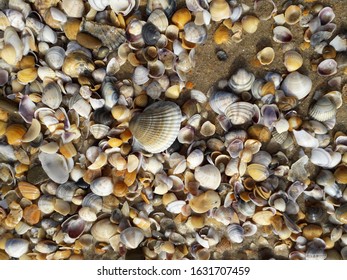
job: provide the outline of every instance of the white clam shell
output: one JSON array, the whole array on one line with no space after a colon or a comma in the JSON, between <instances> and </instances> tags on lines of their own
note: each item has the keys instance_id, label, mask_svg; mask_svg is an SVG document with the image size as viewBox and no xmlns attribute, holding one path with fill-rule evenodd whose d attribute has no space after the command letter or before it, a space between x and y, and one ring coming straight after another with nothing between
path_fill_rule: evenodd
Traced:
<instances>
[{"instance_id":1,"label":"white clam shell","mask_svg":"<svg viewBox=\"0 0 347 280\"><path fill-rule=\"evenodd\" d=\"M195 179L199 182L202 187L209 189L214 190L218 188L221 182L221 174L219 170L216 166L209 164L203 166L195 168L195 174L194 172Z\"/></svg>"},{"instance_id":2,"label":"white clam shell","mask_svg":"<svg viewBox=\"0 0 347 280\"><path fill-rule=\"evenodd\" d=\"M318 75L323 76L331 76L337 73L337 62L333 59L326 59L319 63L317 70Z\"/></svg>"},{"instance_id":3,"label":"white clam shell","mask_svg":"<svg viewBox=\"0 0 347 280\"><path fill-rule=\"evenodd\" d=\"M102 11L106 9L106 8L109 4L110 0L88 0L89 3L92 8L97 11Z\"/></svg>"},{"instance_id":4,"label":"white clam shell","mask_svg":"<svg viewBox=\"0 0 347 280\"><path fill-rule=\"evenodd\" d=\"M48 50L45 56L45 60L50 67L54 70L61 69L62 66L64 62L65 55L65 51L62 47L56 46L54 46Z\"/></svg>"},{"instance_id":5,"label":"white clam shell","mask_svg":"<svg viewBox=\"0 0 347 280\"><path fill-rule=\"evenodd\" d=\"M321 167L328 168L334 168L341 160L341 154L337 152L333 152L329 153L329 152L321 148L314 148L316 149L312 149L311 154L310 161L316 165Z\"/></svg>"},{"instance_id":6,"label":"white clam shell","mask_svg":"<svg viewBox=\"0 0 347 280\"><path fill-rule=\"evenodd\" d=\"M203 161L204 160L204 156L203 152L199 149L195 149L188 155L187 160L187 165L190 169L194 169L200 165Z\"/></svg>"},{"instance_id":7,"label":"white clam shell","mask_svg":"<svg viewBox=\"0 0 347 280\"><path fill-rule=\"evenodd\" d=\"M225 115L228 117L232 124L237 125L241 125L246 123L250 121L255 114L256 112L256 106L250 103L241 101L242 102L236 102L229 105L225 110Z\"/></svg>"},{"instance_id":8,"label":"white clam shell","mask_svg":"<svg viewBox=\"0 0 347 280\"><path fill-rule=\"evenodd\" d=\"M53 109L57 109L60 105L62 101L62 95L61 90L58 84L51 82L44 87L42 95L42 103Z\"/></svg>"},{"instance_id":9,"label":"white clam shell","mask_svg":"<svg viewBox=\"0 0 347 280\"><path fill-rule=\"evenodd\" d=\"M57 183L61 184L66 182L68 180L69 176L69 172L67 163L65 157L59 154L49 154L41 152L39 155L39 159L41 163L42 167L50 179Z\"/></svg>"},{"instance_id":10,"label":"white clam shell","mask_svg":"<svg viewBox=\"0 0 347 280\"><path fill-rule=\"evenodd\" d=\"M16 238L12 238L14 239L9 239L6 241L5 248L6 253L11 257L18 258L19 258L23 255L29 251L29 241L24 239Z\"/></svg>"},{"instance_id":11,"label":"white clam shell","mask_svg":"<svg viewBox=\"0 0 347 280\"><path fill-rule=\"evenodd\" d=\"M136 116L130 121L129 128L135 138L144 150L153 153L158 153L164 151L172 145L178 135L182 116L180 108L175 103L168 101L159 101L149 106L140 114Z\"/></svg>"},{"instance_id":12,"label":"white clam shell","mask_svg":"<svg viewBox=\"0 0 347 280\"><path fill-rule=\"evenodd\" d=\"M113 186L112 179L108 177L99 177L91 182L90 187L91 191L95 194L101 196L106 196L112 194L113 190Z\"/></svg>"},{"instance_id":13,"label":"white clam shell","mask_svg":"<svg viewBox=\"0 0 347 280\"><path fill-rule=\"evenodd\" d=\"M287 75L285 79L284 79L282 83L281 88L285 93L288 96L294 96L300 100L307 96L310 92L312 87L312 82L310 78L296 71Z\"/></svg>"},{"instance_id":14,"label":"white clam shell","mask_svg":"<svg viewBox=\"0 0 347 280\"><path fill-rule=\"evenodd\" d=\"M238 224L232 224L228 226L226 230L227 230L227 234L230 240L234 243L242 243L242 242L244 238L244 231L243 227L242 227Z\"/></svg>"},{"instance_id":15,"label":"white clam shell","mask_svg":"<svg viewBox=\"0 0 347 280\"><path fill-rule=\"evenodd\" d=\"M294 137L296 141L297 144L302 147L313 148L318 148L319 143L317 139L310 134L304 130L298 130L300 131L294 130L293 131Z\"/></svg>"},{"instance_id":16,"label":"white clam shell","mask_svg":"<svg viewBox=\"0 0 347 280\"><path fill-rule=\"evenodd\" d=\"M234 103L239 100L238 96L231 92L223 91L215 91L211 96L209 102L211 107L213 111L220 115L225 113L226 108L231 104Z\"/></svg>"},{"instance_id":17,"label":"white clam shell","mask_svg":"<svg viewBox=\"0 0 347 280\"><path fill-rule=\"evenodd\" d=\"M121 232L120 236L120 240L126 247L130 249L134 249L137 248L144 238L144 234L142 230L138 228L133 227L129 227Z\"/></svg>"}]
</instances>

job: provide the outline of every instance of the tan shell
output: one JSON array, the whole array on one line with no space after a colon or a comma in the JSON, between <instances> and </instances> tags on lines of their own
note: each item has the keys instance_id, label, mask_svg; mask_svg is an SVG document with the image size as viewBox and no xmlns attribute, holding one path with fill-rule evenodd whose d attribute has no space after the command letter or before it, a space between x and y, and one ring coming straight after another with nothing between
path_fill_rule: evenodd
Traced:
<instances>
[{"instance_id":1,"label":"tan shell","mask_svg":"<svg viewBox=\"0 0 347 280\"><path fill-rule=\"evenodd\" d=\"M91 229L91 233L92 235L95 239L96 240L100 242L104 242L109 243L109 239L116 234L118 230L118 226L115 224L111 223L111 221L107 218L105 219L103 219L96 222Z\"/></svg>"},{"instance_id":2,"label":"tan shell","mask_svg":"<svg viewBox=\"0 0 347 280\"><path fill-rule=\"evenodd\" d=\"M288 71L291 72L298 70L303 64L303 57L297 52L293 50L288 50L284 55L284 64Z\"/></svg>"},{"instance_id":3,"label":"tan shell","mask_svg":"<svg viewBox=\"0 0 347 280\"><path fill-rule=\"evenodd\" d=\"M262 65L268 65L272 63L275 57L275 53L273 49L274 48L269 47L265 47L265 48L258 52L257 54L257 58Z\"/></svg>"},{"instance_id":4,"label":"tan shell","mask_svg":"<svg viewBox=\"0 0 347 280\"><path fill-rule=\"evenodd\" d=\"M65 74L72 77L73 78L77 78L80 74L84 74L95 70L95 67L93 63L90 58L89 58L85 55L79 52L73 52L66 57L63 64L62 69Z\"/></svg>"},{"instance_id":5,"label":"tan shell","mask_svg":"<svg viewBox=\"0 0 347 280\"><path fill-rule=\"evenodd\" d=\"M254 180L258 182L266 180L269 176L270 175L269 171L264 165L258 164L251 164L247 166L247 171L248 173Z\"/></svg>"},{"instance_id":6,"label":"tan shell","mask_svg":"<svg viewBox=\"0 0 347 280\"><path fill-rule=\"evenodd\" d=\"M24 126L19 124L14 124L7 127L5 135L6 135L8 144L11 145L17 146L21 144L22 142L22 140L26 132L26 130Z\"/></svg>"},{"instance_id":7,"label":"tan shell","mask_svg":"<svg viewBox=\"0 0 347 280\"><path fill-rule=\"evenodd\" d=\"M215 207L219 207L221 203L221 200L217 192L210 190L207 191L193 198L189 201L189 204L192 210L197 213L204 213L214 208Z\"/></svg>"},{"instance_id":8,"label":"tan shell","mask_svg":"<svg viewBox=\"0 0 347 280\"><path fill-rule=\"evenodd\" d=\"M284 15L286 23L290 25L294 25L294 24L298 23L302 15L302 12L300 7L296 5L290 5L285 11Z\"/></svg>"},{"instance_id":9,"label":"tan shell","mask_svg":"<svg viewBox=\"0 0 347 280\"><path fill-rule=\"evenodd\" d=\"M231 14L231 9L227 1L223 0L213 0L210 5L209 10L211 15L211 19L214 21L218 22L224 19L230 18Z\"/></svg>"},{"instance_id":10,"label":"tan shell","mask_svg":"<svg viewBox=\"0 0 347 280\"><path fill-rule=\"evenodd\" d=\"M72 18L70 18L65 24L63 28L66 36L70 41L76 40L77 36L78 33L80 28L81 22L81 20Z\"/></svg>"},{"instance_id":11,"label":"tan shell","mask_svg":"<svg viewBox=\"0 0 347 280\"><path fill-rule=\"evenodd\" d=\"M250 15L246 15L248 16L244 16L241 21L243 30L246 32L251 34L256 32L257 29L260 21L257 17Z\"/></svg>"},{"instance_id":12,"label":"tan shell","mask_svg":"<svg viewBox=\"0 0 347 280\"><path fill-rule=\"evenodd\" d=\"M147 107L143 112L132 119L129 124L129 128L134 137L143 149L152 153L158 153L163 151L170 147L175 140L179 132L181 120L182 117L180 108L174 103L169 101L159 101Z\"/></svg>"},{"instance_id":13,"label":"tan shell","mask_svg":"<svg viewBox=\"0 0 347 280\"><path fill-rule=\"evenodd\" d=\"M26 69L20 70L17 74L18 81L22 84L27 84L32 82L35 80L36 80L38 74L37 73L37 69L35 68L28 68Z\"/></svg>"},{"instance_id":14,"label":"tan shell","mask_svg":"<svg viewBox=\"0 0 347 280\"><path fill-rule=\"evenodd\" d=\"M40 197L40 190L35 186L27 182L22 181L18 183L18 188L23 197L24 197L30 200L35 200Z\"/></svg>"}]
</instances>

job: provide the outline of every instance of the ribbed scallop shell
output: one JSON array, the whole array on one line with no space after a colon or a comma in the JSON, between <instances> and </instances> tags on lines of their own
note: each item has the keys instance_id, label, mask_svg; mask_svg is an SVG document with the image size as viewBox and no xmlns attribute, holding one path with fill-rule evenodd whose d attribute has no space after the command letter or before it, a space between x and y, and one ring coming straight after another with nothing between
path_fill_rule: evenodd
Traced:
<instances>
[{"instance_id":1,"label":"ribbed scallop shell","mask_svg":"<svg viewBox=\"0 0 347 280\"><path fill-rule=\"evenodd\" d=\"M255 109L253 104L245 102L237 102L229 105L225 110L225 114L230 120L232 124L237 125L241 125L246 123L251 120L255 113Z\"/></svg>"},{"instance_id":2,"label":"ribbed scallop shell","mask_svg":"<svg viewBox=\"0 0 347 280\"><path fill-rule=\"evenodd\" d=\"M332 118L336 115L336 106L329 98L324 96L318 100L317 101L311 108L309 112L309 115L313 118L319 121L323 122Z\"/></svg>"},{"instance_id":3,"label":"ribbed scallop shell","mask_svg":"<svg viewBox=\"0 0 347 280\"><path fill-rule=\"evenodd\" d=\"M180 125L182 116L180 108L175 103L168 101L160 101L151 105L144 110L144 112L136 116L130 121L129 128L141 147L147 151L153 153L158 153L163 151L170 147L177 137L180 129Z\"/></svg>"}]
</instances>

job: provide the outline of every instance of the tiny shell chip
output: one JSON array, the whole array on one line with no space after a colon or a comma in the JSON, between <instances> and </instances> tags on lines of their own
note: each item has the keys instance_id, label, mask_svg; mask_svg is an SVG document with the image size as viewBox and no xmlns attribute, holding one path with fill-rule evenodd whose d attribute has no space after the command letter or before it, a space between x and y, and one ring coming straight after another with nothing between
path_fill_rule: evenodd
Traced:
<instances>
[{"instance_id":1,"label":"tiny shell chip","mask_svg":"<svg viewBox=\"0 0 347 280\"><path fill-rule=\"evenodd\" d=\"M101 196L105 196L110 195L113 191L113 184L111 178L107 177L100 177L92 181L92 182L90 186L91 191L95 194Z\"/></svg>"}]
</instances>

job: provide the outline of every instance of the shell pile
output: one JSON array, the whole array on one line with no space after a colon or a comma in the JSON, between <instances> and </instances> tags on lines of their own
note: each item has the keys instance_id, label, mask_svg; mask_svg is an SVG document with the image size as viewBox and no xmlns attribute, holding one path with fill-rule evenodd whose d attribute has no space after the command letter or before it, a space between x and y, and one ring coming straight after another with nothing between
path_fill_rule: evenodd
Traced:
<instances>
[{"instance_id":1,"label":"shell pile","mask_svg":"<svg viewBox=\"0 0 347 280\"><path fill-rule=\"evenodd\" d=\"M148 0L142 7L139 0L13 0L1 1L0 22L0 87L0 259L85 259L89 258L144 259L224 259L232 248L243 245L248 258L255 258L258 244L274 248L274 255L290 259L347 259L347 134L334 130L337 111L343 104L343 76L347 73L346 34L337 34L333 8L321 4L285 5L278 8L273 0L254 0L254 6L248 6L237 0L186 0L179 4L174 0ZM221 49L226 45L239 44L265 21L271 21L274 26L272 33L273 44L259 48L251 66L269 69L266 75L260 76L247 70L247 65L242 65L225 80L219 80L206 94L188 79L196 64L196 49L211 39L218 46L217 57L223 62L233 55ZM311 66L316 75L323 77L331 90L318 90L303 67L305 51L311 49L316 53ZM270 70L279 46L283 49L283 64L287 72L281 73ZM294 44L292 28L301 29L304 38L299 47ZM299 107L310 95L312 99L306 112L302 113ZM131 68L126 79L115 78L127 67Z\"/></svg>"}]
</instances>

